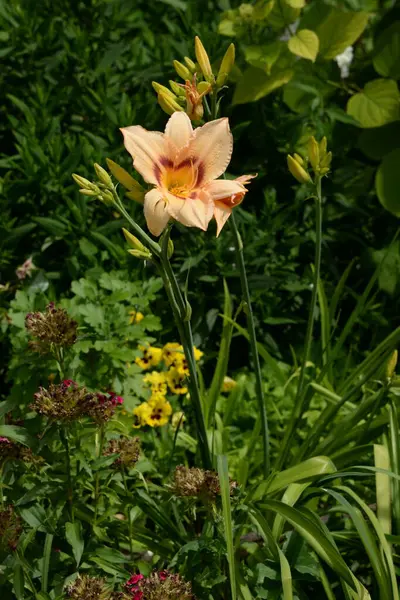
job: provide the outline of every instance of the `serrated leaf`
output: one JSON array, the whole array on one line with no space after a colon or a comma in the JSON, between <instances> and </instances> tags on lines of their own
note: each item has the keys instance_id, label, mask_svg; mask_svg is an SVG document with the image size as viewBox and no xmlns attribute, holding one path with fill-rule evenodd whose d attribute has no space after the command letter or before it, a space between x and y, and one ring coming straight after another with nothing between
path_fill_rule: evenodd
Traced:
<instances>
[{"instance_id":1,"label":"serrated leaf","mask_svg":"<svg viewBox=\"0 0 400 600\"><path fill-rule=\"evenodd\" d=\"M317 56L319 48L319 39L317 34L313 31L306 29L302 29L296 33L293 37L289 39L288 43L288 47L291 52L296 55L314 62Z\"/></svg>"},{"instance_id":2,"label":"serrated leaf","mask_svg":"<svg viewBox=\"0 0 400 600\"><path fill-rule=\"evenodd\" d=\"M387 210L396 216L400 218L400 148L397 148L385 156L377 172L375 182L377 194L380 202Z\"/></svg>"},{"instance_id":3,"label":"serrated leaf","mask_svg":"<svg viewBox=\"0 0 400 600\"><path fill-rule=\"evenodd\" d=\"M320 55L326 59L332 59L343 52L347 47L352 45L357 40L364 30L368 22L369 17L369 13L365 12L347 12L336 9L332 9L327 16L315 29L320 41Z\"/></svg>"},{"instance_id":4,"label":"serrated leaf","mask_svg":"<svg viewBox=\"0 0 400 600\"><path fill-rule=\"evenodd\" d=\"M378 127L399 119L400 113L400 95L395 80L377 79L366 84L364 90L356 94L350 98L347 104L347 113L353 117L360 123L361 127L369 128L374 127Z\"/></svg>"},{"instance_id":5,"label":"serrated leaf","mask_svg":"<svg viewBox=\"0 0 400 600\"><path fill-rule=\"evenodd\" d=\"M285 84L293 77L294 71L291 69L285 69L274 74L268 75L263 70L253 67L249 67L244 73L236 88L233 99L233 104L242 104L259 100Z\"/></svg>"}]
</instances>

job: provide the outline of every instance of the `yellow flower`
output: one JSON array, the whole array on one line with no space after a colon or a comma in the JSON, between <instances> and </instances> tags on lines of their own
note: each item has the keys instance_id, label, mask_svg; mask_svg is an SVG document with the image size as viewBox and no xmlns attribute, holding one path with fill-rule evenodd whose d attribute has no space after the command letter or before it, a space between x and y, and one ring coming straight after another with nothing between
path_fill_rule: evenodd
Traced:
<instances>
[{"instance_id":1,"label":"yellow flower","mask_svg":"<svg viewBox=\"0 0 400 600\"><path fill-rule=\"evenodd\" d=\"M146 424L152 427L162 426L168 423L169 418L172 413L172 408L169 402L165 398L165 397L159 394L154 394L150 399L148 403L150 407L150 413L146 414Z\"/></svg>"},{"instance_id":2,"label":"yellow flower","mask_svg":"<svg viewBox=\"0 0 400 600\"><path fill-rule=\"evenodd\" d=\"M189 374L188 366L182 345L175 343L167 343L163 349L163 359L167 367L174 366L180 371L185 374ZM203 355L203 352L193 346L194 357L196 361L199 361Z\"/></svg>"},{"instance_id":3,"label":"yellow flower","mask_svg":"<svg viewBox=\"0 0 400 600\"><path fill-rule=\"evenodd\" d=\"M143 382L150 384L152 393L160 394L164 396L167 392L167 384L165 374L155 371L151 372L153 373L148 374L143 378Z\"/></svg>"},{"instance_id":4,"label":"yellow flower","mask_svg":"<svg viewBox=\"0 0 400 600\"><path fill-rule=\"evenodd\" d=\"M143 354L143 358L137 357L135 360L136 364L138 364L143 370L150 368L150 366L157 366L162 359L162 349L150 346L139 346L139 348Z\"/></svg>"},{"instance_id":5,"label":"yellow flower","mask_svg":"<svg viewBox=\"0 0 400 600\"><path fill-rule=\"evenodd\" d=\"M193 347L194 357L196 361L199 361L202 357L204 354L204 353L195 347Z\"/></svg>"},{"instance_id":6,"label":"yellow flower","mask_svg":"<svg viewBox=\"0 0 400 600\"><path fill-rule=\"evenodd\" d=\"M237 385L237 382L235 381L231 378L227 376L225 376L223 382L222 388L222 392L229 392L233 390Z\"/></svg>"},{"instance_id":7,"label":"yellow flower","mask_svg":"<svg viewBox=\"0 0 400 600\"><path fill-rule=\"evenodd\" d=\"M178 353L180 353L183 358L183 348L179 343L171 342L173 343L168 343L163 347L162 352L163 359L167 367L172 365Z\"/></svg>"},{"instance_id":8,"label":"yellow flower","mask_svg":"<svg viewBox=\"0 0 400 600\"><path fill-rule=\"evenodd\" d=\"M133 310L135 311L129 311L130 319L130 324L140 323L143 320L144 316L141 312Z\"/></svg>"},{"instance_id":9,"label":"yellow flower","mask_svg":"<svg viewBox=\"0 0 400 600\"><path fill-rule=\"evenodd\" d=\"M179 370L175 367L171 367L169 371L167 372L166 376L169 387L172 393L179 394L186 394L188 391L188 389L184 382L186 375L182 370Z\"/></svg>"},{"instance_id":10,"label":"yellow flower","mask_svg":"<svg viewBox=\"0 0 400 600\"><path fill-rule=\"evenodd\" d=\"M173 414L171 421L172 426L175 430L178 426L182 427L184 422L186 421L186 417L182 411L178 411Z\"/></svg>"},{"instance_id":11,"label":"yellow flower","mask_svg":"<svg viewBox=\"0 0 400 600\"><path fill-rule=\"evenodd\" d=\"M144 402L141 404L132 411L135 417L135 421L132 427L138 428L142 426L146 425L148 417L149 417L152 411L151 406L146 402Z\"/></svg>"}]
</instances>

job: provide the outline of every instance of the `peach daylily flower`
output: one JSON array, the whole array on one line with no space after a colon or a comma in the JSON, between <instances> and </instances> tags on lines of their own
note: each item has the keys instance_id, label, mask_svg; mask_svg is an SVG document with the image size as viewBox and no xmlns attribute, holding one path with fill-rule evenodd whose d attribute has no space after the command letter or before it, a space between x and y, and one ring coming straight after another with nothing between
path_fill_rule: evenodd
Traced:
<instances>
[{"instance_id":1,"label":"peach daylily flower","mask_svg":"<svg viewBox=\"0 0 400 600\"><path fill-rule=\"evenodd\" d=\"M148 228L153 235L159 236L165 228L168 222L172 218L186 226L195 227L206 230L210 221L214 216L217 222L217 236L229 217L233 207L240 203L247 190L244 184L248 182L251 176L245 176L233 181L218 179L225 171L231 159L233 141L228 119L224 118L212 121L194 130L187 114L183 112L174 112L170 118L163 133L147 131L140 126L122 128L125 147L132 156L134 168L142 175L146 182L154 186L145 196L144 212Z\"/></svg>"}]
</instances>

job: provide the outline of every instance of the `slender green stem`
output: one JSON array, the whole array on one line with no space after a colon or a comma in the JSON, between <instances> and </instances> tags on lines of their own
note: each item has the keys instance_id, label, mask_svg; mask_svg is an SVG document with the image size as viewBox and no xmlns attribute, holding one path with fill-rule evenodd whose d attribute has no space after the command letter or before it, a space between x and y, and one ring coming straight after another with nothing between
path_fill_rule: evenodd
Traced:
<instances>
[{"instance_id":1,"label":"slender green stem","mask_svg":"<svg viewBox=\"0 0 400 600\"><path fill-rule=\"evenodd\" d=\"M233 212L229 220L233 236L240 276L243 297L246 307L247 323L249 334L249 338L255 372L256 382L256 392L261 419L263 444L263 472L265 477L268 476L270 468L269 437L268 423L266 405L263 387L261 369L258 352L254 318L244 259L243 252L243 246L240 234L237 227Z\"/></svg>"},{"instance_id":2,"label":"slender green stem","mask_svg":"<svg viewBox=\"0 0 400 600\"><path fill-rule=\"evenodd\" d=\"M322 238L322 207L321 178L319 177L315 181L316 194L315 198L316 212L316 236L314 266L314 274L312 288L312 293L305 339L302 363L300 373L298 386L291 417L289 424L286 430L285 435L275 469L280 470L286 461L292 441L292 437L302 415L304 402L306 396L305 391L306 371L311 347L318 293L318 285L320 277Z\"/></svg>"},{"instance_id":3,"label":"slender green stem","mask_svg":"<svg viewBox=\"0 0 400 600\"><path fill-rule=\"evenodd\" d=\"M70 509L71 521L74 522L74 510L73 493L73 489L71 469L70 447L69 445L68 432L64 430L60 427L59 432L61 440L65 450L66 473L67 479L67 497Z\"/></svg>"},{"instance_id":4,"label":"slender green stem","mask_svg":"<svg viewBox=\"0 0 400 600\"><path fill-rule=\"evenodd\" d=\"M132 533L132 526L131 511L129 505L127 509L129 536L128 534L129 539L130 557L132 558L133 554ZM126 475L124 466L123 468L122 466L122 475L125 491L127 498L129 495L129 491L127 483Z\"/></svg>"},{"instance_id":5,"label":"slender green stem","mask_svg":"<svg viewBox=\"0 0 400 600\"><path fill-rule=\"evenodd\" d=\"M100 493L100 476L98 472L96 472L95 479L95 492L94 505L95 503L94 512L94 523L96 526L97 522L99 505ZM105 434L104 425L102 424L99 429L96 433L96 457L99 458L101 457L103 450Z\"/></svg>"},{"instance_id":6,"label":"slender green stem","mask_svg":"<svg viewBox=\"0 0 400 600\"><path fill-rule=\"evenodd\" d=\"M115 189L113 191L114 200L114 204L117 209L125 218L129 223L136 233L142 240L153 252L156 256L160 256L161 250L160 245L152 240L140 226L136 223L125 209Z\"/></svg>"},{"instance_id":7,"label":"slender green stem","mask_svg":"<svg viewBox=\"0 0 400 600\"><path fill-rule=\"evenodd\" d=\"M215 120L217 117L218 110L217 97L217 92L214 90L211 95L211 120Z\"/></svg>"}]
</instances>

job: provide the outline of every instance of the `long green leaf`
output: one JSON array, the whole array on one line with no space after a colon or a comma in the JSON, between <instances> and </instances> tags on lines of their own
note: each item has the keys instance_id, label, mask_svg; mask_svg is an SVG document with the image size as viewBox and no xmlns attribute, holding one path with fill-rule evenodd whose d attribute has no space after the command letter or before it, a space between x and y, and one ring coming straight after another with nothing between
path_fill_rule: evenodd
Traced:
<instances>
[{"instance_id":1,"label":"long green leaf","mask_svg":"<svg viewBox=\"0 0 400 600\"><path fill-rule=\"evenodd\" d=\"M397 406L396 401L392 399L389 411L389 446L391 469L396 475L400 476L400 451L399 428L399 423ZM394 521L397 533L400 533L400 480L394 478L392 482L393 512Z\"/></svg>"},{"instance_id":2,"label":"long green leaf","mask_svg":"<svg viewBox=\"0 0 400 600\"><path fill-rule=\"evenodd\" d=\"M233 540L233 529L231 513L230 492L230 487L227 457L224 455L219 455L217 459L219 479L221 491L222 508L224 527L224 533L227 550L227 555L228 559L231 595L232 600L237 600L236 583L235 554Z\"/></svg>"},{"instance_id":3,"label":"long green leaf","mask_svg":"<svg viewBox=\"0 0 400 600\"><path fill-rule=\"evenodd\" d=\"M224 278L224 316L222 332L217 362L209 391L207 397L207 403L206 407L207 413L207 421L208 427L211 427L213 421L216 404L223 385L224 378L227 372L229 357L229 353L233 329L233 325L225 317L232 318L232 303L231 298L227 284Z\"/></svg>"},{"instance_id":4,"label":"long green leaf","mask_svg":"<svg viewBox=\"0 0 400 600\"><path fill-rule=\"evenodd\" d=\"M376 490L377 516L379 522L384 533L390 535L392 530L391 523L391 509L392 505L391 498L391 483L390 479L387 475L377 472L375 476ZM390 470L390 460L388 448L382 444L376 444L374 447L374 463L377 468Z\"/></svg>"},{"instance_id":5,"label":"long green leaf","mask_svg":"<svg viewBox=\"0 0 400 600\"><path fill-rule=\"evenodd\" d=\"M24 572L22 566L19 561L16 561L14 566L13 575L13 583L15 594L17 600L24 600L24 589L25 585L24 576Z\"/></svg>"},{"instance_id":6,"label":"long green leaf","mask_svg":"<svg viewBox=\"0 0 400 600\"><path fill-rule=\"evenodd\" d=\"M280 566L281 572L281 577L283 592L283 600L293 600L293 591L291 571L289 563L282 551L279 549Z\"/></svg>"},{"instance_id":7,"label":"long green leaf","mask_svg":"<svg viewBox=\"0 0 400 600\"><path fill-rule=\"evenodd\" d=\"M82 525L80 521L76 521L73 523L68 521L65 526L66 532L66 538L69 544L71 545L73 554L78 568L81 558L83 553L84 547L84 542L82 530Z\"/></svg>"},{"instance_id":8,"label":"long green leaf","mask_svg":"<svg viewBox=\"0 0 400 600\"><path fill-rule=\"evenodd\" d=\"M335 317L338 305L341 297L343 293L343 290L351 270L354 264L355 259L353 259L346 268L341 277L335 289L331 299L329 307L330 313L330 317L331 323Z\"/></svg>"},{"instance_id":9,"label":"long green leaf","mask_svg":"<svg viewBox=\"0 0 400 600\"><path fill-rule=\"evenodd\" d=\"M42 572L41 591L46 593L48 588L48 581L49 569L53 537L55 537L51 534L46 534L42 562Z\"/></svg>"}]
</instances>

